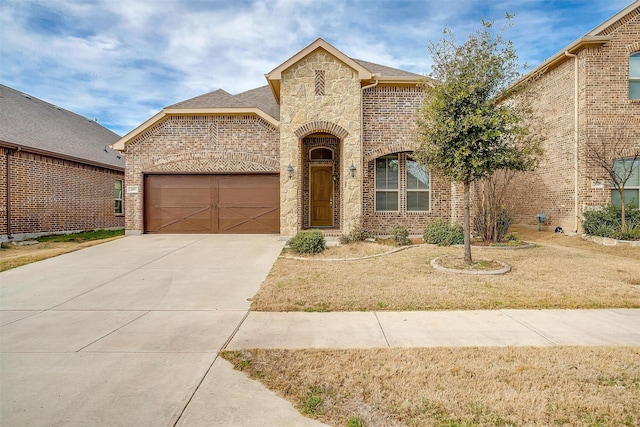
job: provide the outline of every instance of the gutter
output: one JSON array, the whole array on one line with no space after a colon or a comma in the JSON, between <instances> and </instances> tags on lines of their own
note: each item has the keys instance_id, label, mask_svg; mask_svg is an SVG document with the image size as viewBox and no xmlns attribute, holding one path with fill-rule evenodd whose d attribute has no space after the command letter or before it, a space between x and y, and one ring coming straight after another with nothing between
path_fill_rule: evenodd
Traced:
<instances>
[{"instance_id":1,"label":"gutter","mask_svg":"<svg viewBox=\"0 0 640 427\"><path fill-rule=\"evenodd\" d=\"M573 231L577 233L579 225L579 187L578 183L579 177L578 169L579 165L578 159L579 139L579 85L578 76L579 70L578 65L578 55L570 53L568 50L563 53L567 57L574 58L574 226Z\"/></svg>"},{"instance_id":2,"label":"gutter","mask_svg":"<svg viewBox=\"0 0 640 427\"><path fill-rule=\"evenodd\" d=\"M103 163L59 153L48 151L13 143L11 143L4 141L0 141L0 147L17 150L50 157L54 157L75 162L103 168L120 172L124 172L124 167L118 166L111 164Z\"/></svg>"}]
</instances>

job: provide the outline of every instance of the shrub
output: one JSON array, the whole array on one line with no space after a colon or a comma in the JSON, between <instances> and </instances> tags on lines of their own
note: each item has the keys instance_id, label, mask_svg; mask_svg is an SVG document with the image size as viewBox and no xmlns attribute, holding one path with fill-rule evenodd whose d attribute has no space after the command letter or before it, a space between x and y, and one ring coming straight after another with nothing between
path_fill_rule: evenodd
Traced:
<instances>
[{"instance_id":1,"label":"shrub","mask_svg":"<svg viewBox=\"0 0 640 427\"><path fill-rule=\"evenodd\" d=\"M307 231L299 231L288 243L289 247L295 252L299 254L308 253L321 253L326 247L326 242L322 233L317 230L311 230Z\"/></svg>"},{"instance_id":2,"label":"shrub","mask_svg":"<svg viewBox=\"0 0 640 427\"><path fill-rule=\"evenodd\" d=\"M453 244L464 244L464 239L463 228L460 224L449 225L445 220L439 219L428 224L423 233L423 239L426 243L435 244L442 246L449 246Z\"/></svg>"},{"instance_id":3,"label":"shrub","mask_svg":"<svg viewBox=\"0 0 640 427\"><path fill-rule=\"evenodd\" d=\"M390 229L390 233L392 238L396 245L401 246L410 245L411 243L409 237L409 233L408 229L404 226L397 224Z\"/></svg>"},{"instance_id":4,"label":"shrub","mask_svg":"<svg viewBox=\"0 0 640 427\"><path fill-rule=\"evenodd\" d=\"M505 208L500 208L496 210L487 208L481 205L474 219L475 230L484 242L502 242L507 234L513 218Z\"/></svg>"},{"instance_id":5,"label":"shrub","mask_svg":"<svg viewBox=\"0 0 640 427\"><path fill-rule=\"evenodd\" d=\"M625 219L627 230L623 232L621 228L621 208L612 205L608 205L592 210L584 212L583 228L585 233L589 235L614 238L624 240L640 240L640 209L635 208L632 203L625 206Z\"/></svg>"},{"instance_id":6,"label":"shrub","mask_svg":"<svg viewBox=\"0 0 640 427\"><path fill-rule=\"evenodd\" d=\"M360 241L364 241L368 238L372 237L370 233L366 231L359 226L355 226L349 234L343 234L339 239L341 244L347 244Z\"/></svg>"}]
</instances>

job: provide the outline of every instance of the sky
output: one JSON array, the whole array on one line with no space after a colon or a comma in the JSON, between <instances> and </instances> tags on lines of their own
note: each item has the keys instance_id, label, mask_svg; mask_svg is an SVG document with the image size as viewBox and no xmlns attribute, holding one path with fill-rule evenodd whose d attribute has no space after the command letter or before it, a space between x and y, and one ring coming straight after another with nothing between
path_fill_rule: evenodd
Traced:
<instances>
[{"instance_id":1,"label":"sky","mask_svg":"<svg viewBox=\"0 0 640 427\"><path fill-rule=\"evenodd\" d=\"M522 64L535 67L630 4L631 0L305 0L0 0L0 83L91 119L97 118L99 123L120 135L126 134L167 106L221 88L232 94L267 85L264 75L320 37L350 57L426 75L430 72L431 62L427 46L441 39L443 28L448 27L460 42L480 27L482 19L492 20L501 25L506 11L517 14L505 36L513 41Z\"/></svg>"}]
</instances>

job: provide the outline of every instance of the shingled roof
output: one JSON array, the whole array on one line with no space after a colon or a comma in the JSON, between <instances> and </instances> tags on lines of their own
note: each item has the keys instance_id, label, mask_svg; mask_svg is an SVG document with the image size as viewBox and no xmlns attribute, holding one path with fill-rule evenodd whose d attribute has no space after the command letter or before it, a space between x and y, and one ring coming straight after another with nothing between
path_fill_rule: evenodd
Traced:
<instances>
[{"instance_id":1,"label":"shingled roof","mask_svg":"<svg viewBox=\"0 0 640 427\"><path fill-rule=\"evenodd\" d=\"M165 107L167 109L186 109L209 108L250 108L254 107L260 109L274 118L279 120L279 106L275 101L269 88L267 85L235 95L232 95L225 91L220 89Z\"/></svg>"},{"instance_id":2,"label":"shingled roof","mask_svg":"<svg viewBox=\"0 0 640 427\"><path fill-rule=\"evenodd\" d=\"M108 147L121 137L94 121L4 85L0 84L0 145L19 148L44 154L52 155L84 163L107 167L118 170L124 170L124 160L121 154Z\"/></svg>"},{"instance_id":3,"label":"shingled roof","mask_svg":"<svg viewBox=\"0 0 640 427\"><path fill-rule=\"evenodd\" d=\"M280 107L274 98L273 93L268 86L262 86L236 95L232 95L225 91L220 89L165 107L167 109L187 109L210 108L258 108L279 121L280 115ZM352 60L356 62L378 76L391 77L410 77L421 78L422 76L418 74L357 59Z\"/></svg>"}]
</instances>

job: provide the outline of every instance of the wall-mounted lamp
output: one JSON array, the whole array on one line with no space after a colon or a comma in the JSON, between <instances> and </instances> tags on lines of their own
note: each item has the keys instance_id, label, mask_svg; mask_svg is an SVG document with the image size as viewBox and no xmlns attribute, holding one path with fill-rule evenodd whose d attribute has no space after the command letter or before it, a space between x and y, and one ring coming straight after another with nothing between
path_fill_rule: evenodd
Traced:
<instances>
[{"instance_id":1,"label":"wall-mounted lamp","mask_svg":"<svg viewBox=\"0 0 640 427\"><path fill-rule=\"evenodd\" d=\"M292 165L290 164L289 164L286 169L289 178L290 180L293 176L294 169Z\"/></svg>"},{"instance_id":2,"label":"wall-mounted lamp","mask_svg":"<svg viewBox=\"0 0 640 427\"><path fill-rule=\"evenodd\" d=\"M352 178L355 177L356 168L352 162L351 166L349 168L350 175Z\"/></svg>"}]
</instances>

